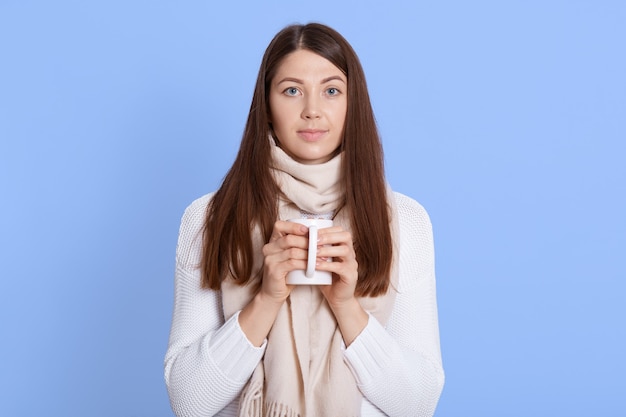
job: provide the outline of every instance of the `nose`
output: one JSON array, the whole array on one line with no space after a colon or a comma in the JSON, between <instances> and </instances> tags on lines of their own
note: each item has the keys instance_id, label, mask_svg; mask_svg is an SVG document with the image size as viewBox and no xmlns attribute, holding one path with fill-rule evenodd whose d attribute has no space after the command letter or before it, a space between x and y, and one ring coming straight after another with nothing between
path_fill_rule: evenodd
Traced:
<instances>
[{"instance_id":1,"label":"nose","mask_svg":"<svg viewBox=\"0 0 626 417\"><path fill-rule=\"evenodd\" d=\"M312 119L316 119L320 118L319 98L315 97L315 95L309 95L305 101L304 106L301 117L308 120Z\"/></svg>"}]
</instances>

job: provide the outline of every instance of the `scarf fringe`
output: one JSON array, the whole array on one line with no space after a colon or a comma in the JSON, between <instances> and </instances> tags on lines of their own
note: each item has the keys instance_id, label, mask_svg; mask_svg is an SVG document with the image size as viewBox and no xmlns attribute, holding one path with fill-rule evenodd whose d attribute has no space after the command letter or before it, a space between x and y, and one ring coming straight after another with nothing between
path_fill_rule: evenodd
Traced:
<instances>
[{"instance_id":1,"label":"scarf fringe","mask_svg":"<svg viewBox=\"0 0 626 417\"><path fill-rule=\"evenodd\" d=\"M249 383L249 387L243 390L240 400L239 408L240 412L239 415L243 417L301 417L300 414L285 404L276 402L274 403L264 403L263 394L263 385L258 379L252 378Z\"/></svg>"},{"instance_id":2,"label":"scarf fringe","mask_svg":"<svg viewBox=\"0 0 626 417\"><path fill-rule=\"evenodd\" d=\"M239 417L259 417L263 416L263 385L262 380L251 378L246 389L243 390L240 398L239 409Z\"/></svg>"},{"instance_id":3,"label":"scarf fringe","mask_svg":"<svg viewBox=\"0 0 626 417\"><path fill-rule=\"evenodd\" d=\"M277 403L271 404L266 404L266 410L265 417L300 417L300 414L299 414L285 404Z\"/></svg>"}]
</instances>

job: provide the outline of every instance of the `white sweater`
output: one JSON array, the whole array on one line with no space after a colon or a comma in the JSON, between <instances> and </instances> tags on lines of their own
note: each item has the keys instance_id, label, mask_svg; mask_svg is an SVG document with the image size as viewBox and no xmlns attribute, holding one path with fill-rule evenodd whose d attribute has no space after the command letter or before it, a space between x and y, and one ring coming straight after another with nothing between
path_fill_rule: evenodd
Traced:
<instances>
[{"instance_id":1,"label":"white sweater","mask_svg":"<svg viewBox=\"0 0 626 417\"><path fill-rule=\"evenodd\" d=\"M395 193L399 216L400 242L399 286L392 314L385 329L372 315L366 327L344 352L345 361L353 372L359 388L363 395L362 416L396 416L417 417L433 415L444 383L439 341L434 268L434 253L431 222L426 212L419 203L399 193ZM263 356L265 345L254 348L238 325L238 313L224 323L220 292L201 289L199 264L202 250L202 228L210 193L193 202L186 210L182 219L176 256L174 309L168 349L165 358L165 379L172 407L177 416L236 416L239 393ZM311 417L338 417L334 416L306 416Z\"/></svg>"}]
</instances>

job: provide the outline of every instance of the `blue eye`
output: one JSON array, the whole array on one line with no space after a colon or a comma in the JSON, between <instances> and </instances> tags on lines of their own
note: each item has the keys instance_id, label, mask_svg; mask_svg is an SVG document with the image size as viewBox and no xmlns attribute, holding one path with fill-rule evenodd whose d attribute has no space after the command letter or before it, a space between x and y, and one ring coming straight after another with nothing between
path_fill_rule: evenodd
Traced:
<instances>
[{"instance_id":1,"label":"blue eye","mask_svg":"<svg viewBox=\"0 0 626 417\"><path fill-rule=\"evenodd\" d=\"M298 89L294 87L288 87L284 92L285 94L290 96L294 96L298 94Z\"/></svg>"},{"instance_id":2,"label":"blue eye","mask_svg":"<svg viewBox=\"0 0 626 417\"><path fill-rule=\"evenodd\" d=\"M330 88L327 90L327 94L331 96L334 96L339 94L340 93L338 89L336 88Z\"/></svg>"}]
</instances>

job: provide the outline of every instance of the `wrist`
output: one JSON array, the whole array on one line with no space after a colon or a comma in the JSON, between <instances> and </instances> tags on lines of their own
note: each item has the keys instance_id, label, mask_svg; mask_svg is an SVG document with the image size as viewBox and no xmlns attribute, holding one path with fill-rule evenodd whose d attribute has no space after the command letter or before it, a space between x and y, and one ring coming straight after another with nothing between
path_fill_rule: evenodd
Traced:
<instances>
[{"instance_id":1,"label":"wrist","mask_svg":"<svg viewBox=\"0 0 626 417\"><path fill-rule=\"evenodd\" d=\"M253 299L253 302L257 304L270 311L278 311L284 303L286 298L279 297L281 298L274 297L265 293L262 290L257 293Z\"/></svg>"},{"instance_id":2,"label":"wrist","mask_svg":"<svg viewBox=\"0 0 626 417\"><path fill-rule=\"evenodd\" d=\"M270 297L264 296L260 291L252 299L248 305L243 308L239 315L239 324L242 330L248 339L253 345L258 347L262 345L272 327L280 309L284 303Z\"/></svg>"},{"instance_id":3,"label":"wrist","mask_svg":"<svg viewBox=\"0 0 626 417\"><path fill-rule=\"evenodd\" d=\"M349 346L358 336L367 325L369 319L369 315L362 307L356 298L351 298L353 299L343 301L340 303L334 303L330 306L337 321L338 325L346 346Z\"/></svg>"},{"instance_id":4,"label":"wrist","mask_svg":"<svg viewBox=\"0 0 626 417\"><path fill-rule=\"evenodd\" d=\"M350 298L345 300L329 302L329 305L332 311L336 314L341 314L345 313L348 314L356 312L363 309L355 296Z\"/></svg>"}]
</instances>

